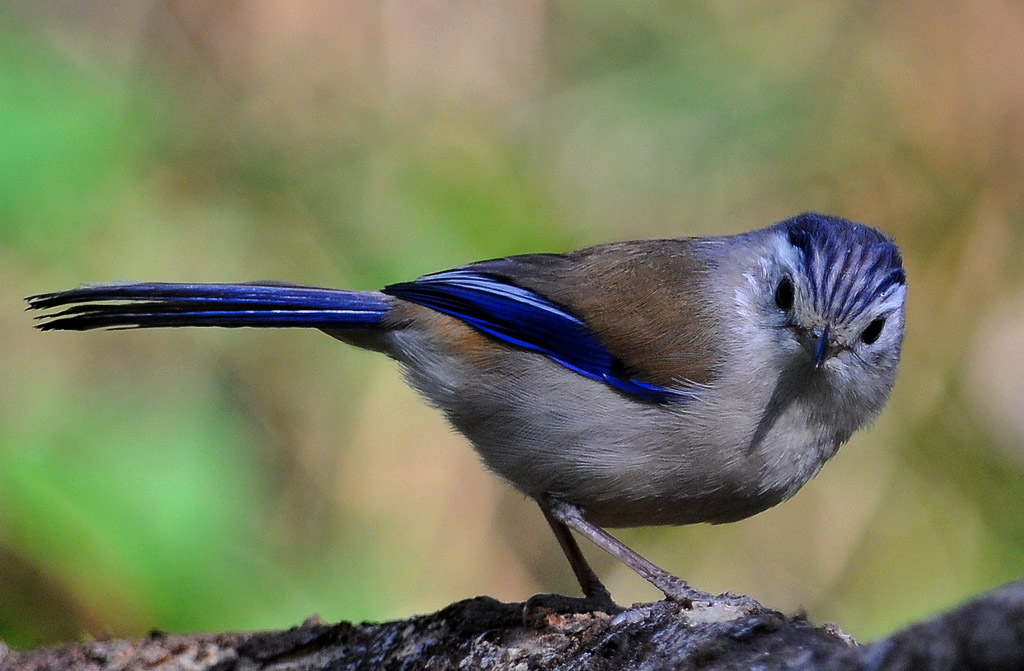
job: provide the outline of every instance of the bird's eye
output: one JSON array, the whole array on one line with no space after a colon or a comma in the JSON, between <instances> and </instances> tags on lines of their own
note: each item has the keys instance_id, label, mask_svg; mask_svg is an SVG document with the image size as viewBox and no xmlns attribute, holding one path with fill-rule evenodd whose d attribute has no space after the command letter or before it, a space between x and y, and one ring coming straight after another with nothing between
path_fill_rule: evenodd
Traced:
<instances>
[{"instance_id":1,"label":"bird's eye","mask_svg":"<svg viewBox=\"0 0 1024 671\"><path fill-rule=\"evenodd\" d=\"M861 339L865 344L870 345L877 341L883 329L885 322L885 318L877 318L871 322L864 330L861 335Z\"/></svg>"},{"instance_id":2,"label":"bird's eye","mask_svg":"<svg viewBox=\"0 0 1024 671\"><path fill-rule=\"evenodd\" d=\"M778 308L787 312L793 307L794 299L794 287L789 277L783 277L779 282L775 290L774 299Z\"/></svg>"}]
</instances>

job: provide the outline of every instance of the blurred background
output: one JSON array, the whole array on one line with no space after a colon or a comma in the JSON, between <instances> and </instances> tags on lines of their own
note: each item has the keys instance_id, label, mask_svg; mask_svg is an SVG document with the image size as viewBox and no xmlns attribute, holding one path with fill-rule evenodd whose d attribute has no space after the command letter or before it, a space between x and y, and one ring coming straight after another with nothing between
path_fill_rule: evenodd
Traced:
<instances>
[{"instance_id":1,"label":"blurred background","mask_svg":"<svg viewBox=\"0 0 1024 671\"><path fill-rule=\"evenodd\" d=\"M743 592L786 612L804 608L815 622L833 621L865 641L1024 574L1024 5L1016 1L794 2L420 1L6 1L0 32L0 639L17 646L108 635L290 627L314 612L329 620L403 618L479 594L520 601L539 591L577 590L567 565L536 507L479 467L471 449L405 387L393 363L311 331L187 330L43 334L32 330L25 295L109 280L224 281L267 279L367 289L482 258L571 248L623 238L736 233L813 209L881 226L901 243L909 278L908 330L901 376L885 415L851 441L793 501L733 526L624 530L618 535L662 566L709 590ZM585 547L619 601L627 603L660 596L623 566Z\"/></svg>"}]
</instances>

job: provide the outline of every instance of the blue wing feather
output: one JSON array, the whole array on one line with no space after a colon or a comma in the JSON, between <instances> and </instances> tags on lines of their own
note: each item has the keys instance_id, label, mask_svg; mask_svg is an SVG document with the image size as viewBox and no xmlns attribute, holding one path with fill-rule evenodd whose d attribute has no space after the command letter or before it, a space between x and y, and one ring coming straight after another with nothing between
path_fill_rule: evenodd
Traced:
<instances>
[{"instance_id":1,"label":"blue wing feather","mask_svg":"<svg viewBox=\"0 0 1024 671\"><path fill-rule=\"evenodd\" d=\"M621 373L622 365L585 322L540 294L515 285L498 276L466 269L458 269L425 276L411 282L388 285L383 293L430 308L457 318L490 335L510 344L544 354L556 362L584 376L605 382L624 392L649 401L662 403L693 395L685 391L648 384Z\"/></svg>"}]
</instances>

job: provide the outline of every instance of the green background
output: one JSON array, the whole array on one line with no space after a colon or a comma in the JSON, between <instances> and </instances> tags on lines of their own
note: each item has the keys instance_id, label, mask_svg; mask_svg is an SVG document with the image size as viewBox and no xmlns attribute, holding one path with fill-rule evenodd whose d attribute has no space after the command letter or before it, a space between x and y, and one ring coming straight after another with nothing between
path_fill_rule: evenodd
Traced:
<instances>
[{"instance_id":1,"label":"green background","mask_svg":"<svg viewBox=\"0 0 1024 671\"><path fill-rule=\"evenodd\" d=\"M289 627L315 612L330 620L401 618L480 593L517 601L539 591L575 591L571 574L536 508L479 467L471 449L405 387L391 362L309 331L36 332L21 300L25 295L109 280L217 281L276 280L367 289L482 258L532 251L556 251L622 238L733 233L763 226L807 209L834 213L882 227L901 243L909 278L908 329L901 376L885 415L851 441L811 484L785 505L733 526L627 530L619 535L653 560L707 590L745 592L775 607L835 622L865 641L1024 574L1024 52L1024 13L1019 2L782 3L690 2L295 2L6 2L0 32L0 637L15 647L104 635ZM587 548L618 600L629 603L659 596L625 568Z\"/></svg>"}]
</instances>

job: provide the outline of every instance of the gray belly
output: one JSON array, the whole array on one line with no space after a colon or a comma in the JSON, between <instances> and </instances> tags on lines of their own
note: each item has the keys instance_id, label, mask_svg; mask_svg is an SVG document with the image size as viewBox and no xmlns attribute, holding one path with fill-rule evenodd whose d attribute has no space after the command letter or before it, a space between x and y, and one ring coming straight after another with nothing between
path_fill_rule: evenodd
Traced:
<instances>
[{"instance_id":1,"label":"gray belly","mask_svg":"<svg viewBox=\"0 0 1024 671\"><path fill-rule=\"evenodd\" d=\"M799 404L792 404L752 442L761 418L753 408L740 406L736 399L753 397L709 389L696 399L673 405L640 402L600 382L583 377L540 355L518 352L468 371L465 357L453 357L405 332L401 356L409 382L443 412L458 430L467 436L487 466L530 497L553 494L582 507L589 519L598 525L616 527L734 521L760 512L791 496L817 472L836 445L823 445L821 433L809 430Z\"/></svg>"}]
</instances>

